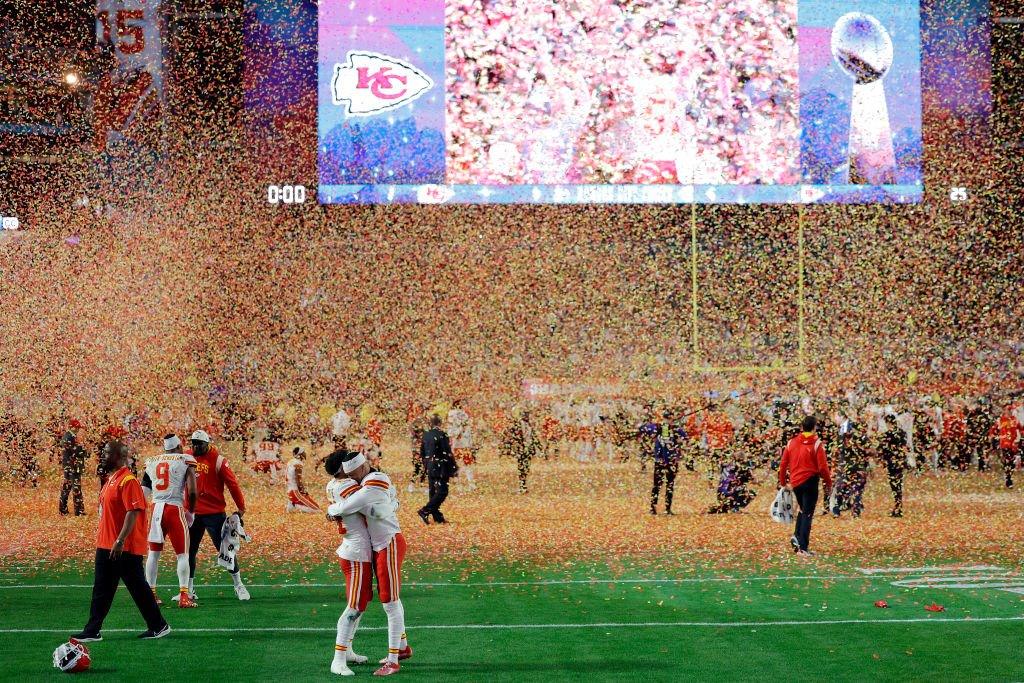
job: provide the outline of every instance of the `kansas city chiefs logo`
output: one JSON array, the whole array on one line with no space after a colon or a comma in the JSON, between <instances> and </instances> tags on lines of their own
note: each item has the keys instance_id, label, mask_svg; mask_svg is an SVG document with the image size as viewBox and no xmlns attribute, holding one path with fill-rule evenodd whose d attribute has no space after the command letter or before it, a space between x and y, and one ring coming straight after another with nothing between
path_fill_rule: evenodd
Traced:
<instances>
[{"instance_id":1,"label":"kansas city chiefs logo","mask_svg":"<svg viewBox=\"0 0 1024 683\"><path fill-rule=\"evenodd\" d=\"M346 114L350 116L369 116L401 107L417 99L434 85L431 78L413 65L393 57L371 52L350 51L347 55L347 64L335 64L332 86L332 100L335 105L345 106Z\"/></svg>"}]
</instances>

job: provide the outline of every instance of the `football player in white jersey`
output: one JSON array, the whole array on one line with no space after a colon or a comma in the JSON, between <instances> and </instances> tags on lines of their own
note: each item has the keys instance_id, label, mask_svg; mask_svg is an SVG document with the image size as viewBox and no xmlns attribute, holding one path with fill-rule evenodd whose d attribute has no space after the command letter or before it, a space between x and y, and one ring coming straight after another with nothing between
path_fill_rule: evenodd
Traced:
<instances>
[{"instance_id":1,"label":"football player in white jersey","mask_svg":"<svg viewBox=\"0 0 1024 683\"><path fill-rule=\"evenodd\" d=\"M336 551L345 577L347 602L346 607L338 621L335 651L331 667L332 674L348 676L353 675L348 663L365 663L367 658L354 652L352 642L362 616L368 603L372 598L372 577L373 571L371 542L365 517L360 512L353 512L336 519L343 541ZM343 471L342 461L346 451L338 450L331 454L325 462L325 469L332 478L326 486L328 500L333 504L342 502L360 490L359 484Z\"/></svg>"},{"instance_id":2,"label":"football player in white jersey","mask_svg":"<svg viewBox=\"0 0 1024 683\"><path fill-rule=\"evenodd\" d=\"M286 508L286 512L299 512L312 513L319 512L321 508L308 494L304 488L302 478L303 466L306 456L304 448L298 446L293 449L292 456L286 467L286 474L288 502Z\"/></svg>"},{"instance_id":3,"label":"football player in white jersey","mask_svg":"<svg viewBox=\"0 0 1024 683\"><path fill-rule=\"evenodd\" d=\"M447 415L446 431L449 436L453 455L457 463L461 465L461 471L465 476L469 491L476 490L473 468L476 460L473 450L473 438L469 415L463 410L460 401L456 400Z\"/></svg>"},{"instance_id":4,"label":"football player in white jersey","mask_svg":"<svg viewBox=\"0 0 1024 683\"><path fill-rule=\"evenodd\" d=\"M159 560L165 539L169 539L176 555L179 584L179 608L190 608L199 606L189 595L189 532L197 499L196 470L196 461L191 455L183 453L182 442L176 434L169 434L164 439L164 453L151 459L147 462L142 484L144 495L154 503L149 530L149 552L146 564L146 577L155 598Z\"/></svg>"},{"instance_id":5,"label":"football player in white jersey","mask_svg":"<svg viewBox=\"0 0 1024 683\"><path fill-rule=\"evenodd\" d=\"M365 518L371 541L378 593L388 619L388 654L374 675L379 676L392 675L400 670L399 662L412 656L404 626L404 609L400 599L401 569L406 550L406 543L397 518L398 500L395 488L387 475L372 468L362 453L349 452L341 455L341 467L344 474L360 484L360 488L339 502L332 503L328 509L328 517L339 521L354 513L361 513Z\"/></svg>"},{"instance_id":6,"label":"football player in white jersey","mask_svg":"<svg viewBox=\"0 0 1024 683\"><path fill-rule=\"evenodd\" d=\"M253 467L254 471L261 473L269 473L270 482L273 484L277 482L277 471L282 468L280 457L281 451L281 445L276 435L268 434L267 438L253 442L252 448L255 459Z\"/></svg>"}]
</instances>

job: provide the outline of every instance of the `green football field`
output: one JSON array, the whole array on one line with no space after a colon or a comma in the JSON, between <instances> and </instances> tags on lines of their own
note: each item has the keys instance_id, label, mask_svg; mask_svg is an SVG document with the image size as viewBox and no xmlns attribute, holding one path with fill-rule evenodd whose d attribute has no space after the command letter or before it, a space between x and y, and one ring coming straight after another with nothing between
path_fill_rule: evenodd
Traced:
<instances>
[{"instance_id":1,"label":"green football field","mask_svg":"<svg viewBox=\"0 0 1024 683\"><path fill-rule=\"evenodd\" d=\"M791 676L829 680L1024 680L1020 649L1024 615L1024 581L1009 569L988 565L957 566L938 560L927 566L866 568L832 565L823 570L813 561L792 570L770 572L698 569L672 576L631 568L626 574L601 565L568 565L544 571L495 566L486 571L452 570L428 575L408 571L403 593L409 637L415 653L398 675L409 681L679 680L684 679L749 680ZM122 586L103 631L104 641L90 644L94 664L87 680L248 680L309 681L329 679L335 624L342 607L338 573L332 569L304 570L292 583L247 576L253 600L238 602L224 573L209 566L202 571L210 584L197 586L201 607L193 611L164 606L174 632L159 641L137 641L143 623ZM0 576L0 652L4 652L3 680L30 680L64 675L51 668L51 651L85 622L90 594L88 574L49 575L44 568L7 567ZM379 603L373 602L355 639L355 650L376 660L386 652L385 618ZM371 676L372 666L356 666L357 676ZM932 602L946 607L942 613L924 610ZM875 600L887 600L889 609L875 608ZM171 565L164 564L163 577L172 578Z\"/></svg>"}]
</instances>

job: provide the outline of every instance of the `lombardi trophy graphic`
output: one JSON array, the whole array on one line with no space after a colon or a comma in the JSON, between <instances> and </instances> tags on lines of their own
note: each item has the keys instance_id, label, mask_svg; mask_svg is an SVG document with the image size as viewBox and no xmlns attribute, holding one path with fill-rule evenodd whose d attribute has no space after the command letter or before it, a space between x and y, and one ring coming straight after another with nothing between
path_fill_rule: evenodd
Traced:
<instances>
[{"instance_id":1,"label":"lombardi trophy graphic","mask_svg":"<svg viewBox=\"0 0 1024 683\"><path fill-rule=\"evenodd\" d=\"M832 54L839 66L854 80L849 140L849 184L885 184L894 182L896 164L883 80L893 62L893 43L886 29L875 17L859 12L852 12L839 17L833 29L831 39Z\"/></svg>"}]
</instances>

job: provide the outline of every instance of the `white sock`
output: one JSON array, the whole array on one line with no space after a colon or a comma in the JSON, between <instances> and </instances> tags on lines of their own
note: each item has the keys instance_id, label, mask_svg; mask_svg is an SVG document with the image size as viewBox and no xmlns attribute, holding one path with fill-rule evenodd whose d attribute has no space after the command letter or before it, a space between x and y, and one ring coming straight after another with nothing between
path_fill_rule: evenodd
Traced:
<instances>
[{"instance_id":1,"label":"white sock","mask_svg":"<svg viewBox=\"0 0 1024 683\"><path fill-rule=\"evenodd\" d=\"M346 606L337 623L337 631L335 651L335 661L347 662L347 654L351 646L352 641L360 619L361 613L350 607Z\"/></svg>"},{"instance_id":2,"label":"white sock","mask_svg":"<svg viewBox=\"0 0 1024 683\"><path fill-rule=\"evenodd\" d=\"M408 649L408 641L406 631L405 633L404 629L401 635L400 646L402 650Z\"/></svg>"},{"instance_id":3,"label":"white sock","mask_svg":"<svg viewBox=\"0 0 1024 683\"><path fill-rule=\"evenodd\" d=\"M155 589L157 581L159 559L161 554L161 551L150 550L147 557L145 571L147 583L151 586L150 587Z\"/></svg>"},{"instance_id":4,"label":"white sock","mask_svg":"<svg viewBox=\"0 0 1024 683\"><path fill-rule=\"evenodd\" d=\"M191 593L191 583L188 575L189 573L188 553L183 553L178 555L177 556L177 564L176 568L179 581L179 590L187 590Z\"/></svg>"},{"instance_id":5,"label":"white sock","mask_svg":"<svg viewBox=\"0 0 1024 683\"><path fill-rule=\"evenodd\" d=\"M397 663L402 637L405 630L404 625L404 609L400 599L388 603L384 603L383 606L387 616L388 626L388 661L392 663Z\"/></svg>"},{"instance_id":6,"label":"white sock","mask_svg":"<svg viewBox=\"0 0 1024 683\"><path fill-rule=\"evenodd\" d=\"M190 594L194 594L194 578L189 576L188 581L188 589Z\"/></svg>"},{"instance_id":7,"label":"white sock","mask_svg":"<svg viewBox=\"0 0 1024 683\"><path fill-rule=\"evenodd\" d=\"M364 613L363 612L359 612L355 620L354 624L352 628L352 633L347 644L348 646L348 653L350 656L355 654L354 649L353 642L355 634L358 630L361 619Z\"/></svg>"},{"instance_id":8,"label":"white sock","mask_svg":"<svg viewBox=\"0 0 1024 683\"><path fill-rule=\"evenodd\" d=\"M243 585L241 580L240 571L231 574L233 582L235 587L238 587Z\"/></svg>"}]
</instances>

